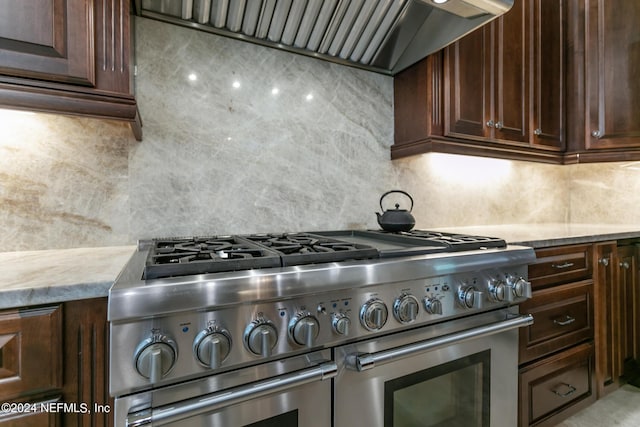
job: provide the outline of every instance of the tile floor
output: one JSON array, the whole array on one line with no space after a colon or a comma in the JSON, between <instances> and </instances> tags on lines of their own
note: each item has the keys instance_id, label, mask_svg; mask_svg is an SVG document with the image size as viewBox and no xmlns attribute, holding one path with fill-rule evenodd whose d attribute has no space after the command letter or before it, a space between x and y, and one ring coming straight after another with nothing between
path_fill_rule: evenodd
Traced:
<instances>
[{"instance_id":1,"label":"tile floor","mask_svg":"<svg viewBox=\"0 0 640 427\"><path fill-rule=\"evenodd\" d=\"M640 388L629 385L625 385L613 392L556 426L557 427L640 427Z\"/></svg>"}]
</instances>

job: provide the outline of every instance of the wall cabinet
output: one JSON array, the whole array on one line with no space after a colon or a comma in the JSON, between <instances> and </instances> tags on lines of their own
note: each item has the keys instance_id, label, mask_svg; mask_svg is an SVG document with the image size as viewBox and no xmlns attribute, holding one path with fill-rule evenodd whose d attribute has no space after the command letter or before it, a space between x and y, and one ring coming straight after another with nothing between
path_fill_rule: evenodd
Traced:
<instances>
[{"instance_id":1,"label":"wall cabinet","mask_svg":"<svg viewBox=\"0 0 640 427\"><path fill-rule=\"evenodd\" d=\"M392 158L432 151L559 163L561 158L559 153L564 147L564 65L563 0L516 0L511 10L503 16L466 36L435 55L396 76L394 81L396 114L395 119L395 142L391 150ZM405 128L412 128L412 132L404 132Z\"/></svg>"},{"instance_id":2,"label":"wall cabinet","mask_svg":"<svg viewBox=\"0 0 640 427\"><path fill-rule=\"evenodd\" d=\"M108 393L108 343L107 298L96 299L67 302L59 305L3 311L0 315L0 402L25 403L32 404L36 411L11 414L0 414L0 427L47 426L113 426L113 402ZM70 405L68 410L48 411L42 409L44 405L57 402ZM94 404L98 404L109 410L96 411ZM82 410L81 404L87 404L87 410Z\"/></svg>"},{"instance_id":3,"label":"wall cabinet","mask_svg":"<svg viewBox=\"0 0 640 427\"><path fill-rule=\"evenodd\" d=\"M0 12L0 106L14 108L130 121L136 139L141 139L141 124L133 94L133 75L131 26L128 1L104 0L37 0L27 1L11 0L2 5Z\"/></svg>"},{"instance_id":4,"label":"wall cabinet","mask_svg":"<svg viewBox=\"0 0 640 427\"><path fill-rule=\"evenodd\" d=\"M640 29L637 24L640 19L640 4L636 2L612 2L601 0L574 0L569 3L569 30L572 66L568 75L568 93L571 98L569 138L570 143L566 162L640 159L640 90L638 75L640 64Z\"/></svg>"},{"instance_id":5,"label":"wall cabinet","mask_svg":"<svg viewBox=\"0 0 640 427\"><path fill-rule=\"evenodd\" d=\"M603 0L516 0L512 9L503 16L454 43L436 55L442 56L442 69L436 68L438 60L427 66L418 64L395 77L395 106L403 111L410 109L417 111L412 115L396 114L396 134L390 157L395 158L433 151L563 164L640 159L640 80L636 77L640 66L640 2L626 2L619 5ZM418 127L429 132L407 134L402 131L418 115L426 116L417 120L426 124ZM442 88L411 92L406 86L442 85Z\"/></svg>"}]
</instances>

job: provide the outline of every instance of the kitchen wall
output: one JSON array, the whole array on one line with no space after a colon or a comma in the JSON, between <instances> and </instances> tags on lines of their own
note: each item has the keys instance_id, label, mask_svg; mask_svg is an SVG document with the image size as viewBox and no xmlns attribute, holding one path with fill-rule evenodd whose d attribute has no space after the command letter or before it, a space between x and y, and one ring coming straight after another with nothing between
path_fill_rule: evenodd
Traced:
<instances>
[{"instance_id":1,"label":"kitchen wall","mask_svg":"<svg viewBox=\"0 0 640 427\"><path fill-rule=\"evenodd\" d=\"M393 140L392 78L145 19L136 18L136 50L138 70L136 94L143 119L144 142L135 142L126 124L54 115L0 112L0 251L130 244L140 238L181 235L376 227L375 215L380 195L389 189L401 188L413 194L418 227L566 221L620 223L640 223L640 217L633 208L640 198L640 166L629 164L558 166L471 157L431 154L390 162L389 148Z\"/></svg>"}]
</instances>

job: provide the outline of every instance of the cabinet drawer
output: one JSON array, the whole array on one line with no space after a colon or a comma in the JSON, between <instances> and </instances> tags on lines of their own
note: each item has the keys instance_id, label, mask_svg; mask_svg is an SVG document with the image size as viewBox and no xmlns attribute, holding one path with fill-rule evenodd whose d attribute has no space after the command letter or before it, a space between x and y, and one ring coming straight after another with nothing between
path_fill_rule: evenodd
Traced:
<instances>
[{"instance_id":1,"label":"cabinet drawer","mask_svg":"<svg viewBox=\"0 0 640 427\"><path fill-rule=\"evenodd\" d=\"M18 310L9 310L0 312L0 384L0 402L15 398L62 387L62 371L61 348L62 318L60 306Z\"/></svg>"},{"instance_id":2,"label":"cabinet drawer","mask_svg":"<svg viewBox=\"0 0 640 427\"><path fill-rule=\"evenodd\" d=\"M539 425L554 425L563 418L574 412L570 408L577 410L574 406L591 403L595 398L592 373L593 359L593 346L590 342L572 348L564 352L546 359L532 366L520 371L520 426Z\"/></svg>"},{"instance_id":3,"label":"cabinet drawer","mask_svg":"<svg viewBox=\"0 0 640 427\"><path fill-rule=\"evenodd\" d=\"M540 249L536 251L537 260L529 266L529 279L534 290L558 284L584 279L591 278L593 270L592 265L592 245L574 245L570 246Z\"/></svg>"},{"instance_id":4,"label":"cabinet drawer","mask_svg":"<svg viewBox=\"0 0 640 427\"><path fill-rule=\"evenodd\" d=\"M534 323L526 328L520 328L519 353L519 360L521 364L552 353L593 338L593 284L592 280L589 280L536 291L531 299L520 305L520 312L533 315Z\"/></svg>"}]
</instances>

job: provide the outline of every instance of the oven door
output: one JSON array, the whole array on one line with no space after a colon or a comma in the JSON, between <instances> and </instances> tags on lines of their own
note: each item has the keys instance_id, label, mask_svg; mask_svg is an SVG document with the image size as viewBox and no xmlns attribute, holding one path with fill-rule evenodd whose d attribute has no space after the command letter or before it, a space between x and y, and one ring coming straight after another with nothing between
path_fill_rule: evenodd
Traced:
<instances>
[{"instance_id":1,"label":"oven door","mask_svg":"<svg viewBox=\"0 0 640 427\"><path fill-rule=\"evenodd\" d=\"M416 329L410 331L341 347L336 350L338 374L334 381L335 410L334 427L370 426L375 427L512 427L517 425L517 392L518 370L517 366L518 336L517 328L532 323L532 317L509 314L506 309Z\"/></svg>"},{"instance_id":2,"label":"oven door","mask_svg":"<svg viewBox=\"0 0 640 427\"><path fill-rule=\"evenodd\" d=\"M331 426L331 380L337 372L337 365L330 360L330 350L318 352L254 366L180 384L122 397L115 399L115 427L151 426L196 427L222 426L271 427Z\"/></svg>"}]
</instances>

